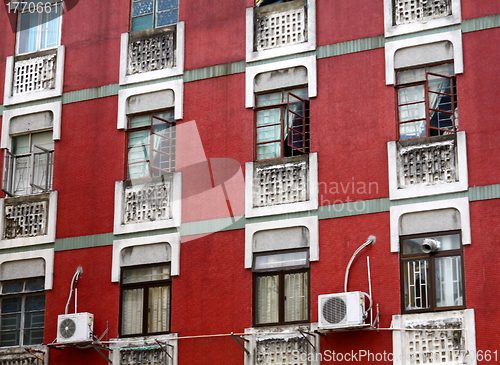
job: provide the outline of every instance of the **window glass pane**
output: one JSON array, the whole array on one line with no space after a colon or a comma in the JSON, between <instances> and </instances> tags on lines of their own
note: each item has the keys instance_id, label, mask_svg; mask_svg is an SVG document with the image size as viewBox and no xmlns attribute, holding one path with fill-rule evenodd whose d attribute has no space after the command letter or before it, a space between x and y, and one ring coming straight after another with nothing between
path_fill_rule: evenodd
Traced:
<instances>
[{"instance_id":1,"label":"window glass pane","mask_svg":"<svg viewBox=\"0 0 500 365\"><path fill-rule=\"evenodd\" d=\"M36 329L25 329L24 332L24 336L23 343L24 345L28 345L43 344L43 337L44 329L42 328L38 328Z\"/></svg>"},{"instance_id":2,"label":"window glass pane","mask_svg":"<svg viewBox=\"0 0 500 365\"><path fill-rule=\"evenodd\" d=\"M281 253L266 255L259 255L255 257L254 270L275 269L279 268L296 267L308 267L308 251L296 251L298 252Z\"/></svg>"},{"instance_id":3,"label":"window glass pane","mask_svg":"<svg viewBox=\"0 0 500 365\"><path fill-rule=\"evenodd\" d=\"M425 102L423 101L415 104L401 105L399 107L399 121L402 122L413 120L420 119L425 121L426 117L425 112Z\"/></svg>"},{"instance_id":4,"label":"window glass pane","mask_svg":"<svg viewBox=\"0 0 500 365\"><path fill-rule=\"evenodd\" d=\"M152 14L150 15L142 16L137 18L133 18L132 21L132 32L138 31L146 29L149 29L153 27L153 16Z\"/></svg>"},{"instance_id":5,"label":"window glass pane","mask_svg":"<svg viewBox=\"0 0 500 365\"><path fill-rule=\"evenodd\" d=\"M62 12L61 4L50 7L51 11L43 14L41 41L41 49L44 49L58 46L60 41L60 23Z\"/></svg>"},{"instance_id":6,"label":"window glass pane","mask_svg":"<svg viewBox=\"0 0 500 365\"><path fill-rule=\"evenodd\" d=\"M434 73L446 76L450 76L454 75L454 64L452 63L446 63L448 64L436 65L438 66L429 67L425 70L428 72Z\"/></svg>"},{"instance_id":7,"label":"window glass pane","mask_svg":"<svg viewBox=\"0 0 500 365\"><path fill-rule=\"evenodd\" d=\"M277 158L281 156L281 142L274 142L276 143L271 143L260 145L257 146L257 160L263 160L268 159Z\"/></svg>"},{"instance_id":8,"label":"window glass pane","mask_svg":"<svg viewBox=\"0 0 500 365\"><path fill-rule=\"evenodd\" d=\"M294 273L292 274L285 274L284 281L285 289L285 322L307 320L309 310L308 305L309 301L308 296L308 273Z\"/></svg>"},{"instance_id":9,"label":"window glass pane","mask_svg":"<svg viewBox=\"0 0 500 365\"><path fill-rule=\"evenodd\" d=\"M161 280L165 280L170 279L170 265L163 265L159 266L154 266L141 268L125 269L122 270L123 280L122 282L125 284L130 283L147 282Z\"/></svg>"},{"instance_id":10,"label":"window glass pane","mask_svg":"<svg viewBox=\"0 0 500 365\"><path fill-rule=\"evenodd\" d=\"M403 239L402 244L402 253L405 254L422 253L422 247L424 240L429 239L435 239L438 243L436 251L456 250L461 248L460 239L460 234L453 234L451 235L446 235L430 237L425 237L411 238Z\"/></svg>"},{"instance_id":11,"label":"window glass pane","mask_svg":"<svg viewBox=\"0 0 500 365\"><path fill-rule=\"evenodd\" d=\"M27 328L43 328L44 324L44 316L45 312L42 310L43 311L30 312L26 313L25 316L25 322L24 327Z\"/></svg>"},{"instance_id":12,"label":"window glass pane","mask_svg":"<svg viewBox=\"0 0 500 365\"><path fill-rule=\"evenodd\" d=\"M138 334L142 333L143 313L143 289L132 289L130 290L123 290L122 295L122 326L121 333L122 335L133 334Z\"/></svg>"},{"instance_id":13,"label":"window glass pane","mask_svg":"<svg viewBox=\"0 0 500 365\"><path fill-rule=\"evenodd\" d=\"M405 310L425 309L430 307L429 298L428 267L428 260L424 259L420 260L407 261L403 263L404 294Z\"/></svg>"},{"instance_id":14,"label":"window glass pane","mask_svg":"<svg viewBox=\"0 0 500 365\"><path fill-rule=\"evenodd\" d=\"M426 79L425 68L422 68L418 69L414 69L403 71L398 72L397 75L397 83L398 85L410 83L420 81L425 81Z\"/></svg>"},{"instance_id":15,"label":"window glass pane","mask_svg":"<svg viewBox=\"0 0 500 365\"><path fill-rule=\"evenodd\" d=\"M42 294L38 295L26 296L25 311L35 311L44 310L45 308L45 294Z\"/></svg>"},{"instance_id":16,"label":"window glass pane","mask_svg":"<svg viewBox=\"0 0 500 365\"><path fill-rule=\"evenodd\" d=\"M10 297L6 297L2 299L1 312L3 314L20 312L21 310L22 301L22 297L13 297L15 298Z\"/></svg>"},{"instance_id":17,"label":"window glass pane","mask_svg":"<svg viewBox=\"0 0 500 365\"><path fill-rule=\"evenodd\" d=\"M32 13L26 12L21 14L19 40L19 53L24 53L36 51L37 49L38 33L39 29L38 24L39 15L36 11Z\"/></svg>"},{"instance_id":18,"label":"window glass pane","mask_svg":"<svg viewBox=\"0 0 500 365\"><path fill-rule=\"evenodd\" d=\"M175 120L174 117L174 111L172 110L168 111L166 111L158 113L154 113L153 115L159 118L173 122ZM153 122L154 124L154 121Z\"/></svg>"},{"instance_id":19,"label":"window glass pane","mask_svg":"<svg viewBox=\"0 0 500 365\"><path fill-rule=\"evenodd\" d=\"M156 26L159 27L178 23L178 11L177 9L175 10L168 11L162 12L157 13Z\"/></svg>"},{"instance_id":20,"label":"window glass pane","mask_svg":"<svg viewBox=\"0 0 500 365\"><path fill-rule=\"evenodd\" d=\"M279 279L278 275L273 275L269 276L262 276L256 277L256 288L255 299L256 303L255 314L255 318L256 324L269 323L275 323L279 321Z\"/></svg>"},{"instance_id":21,"label":"window glass pane","mask_svg":"<svg viewBox=\"0 0 500 365\"><path fill-rule=\"evenodd\" d=\"M127 171L127 179L135 179L147 177L149 176L149 162L146 162L142 163L138 163L131 165L128 166Z\"/></svg>"},{"instance_id":22,"label":"window glass pane","mask_svg":"<svg viewBox=\"0 0 500 365\"><path fill-rule=\"evenodd\" d=\"M13 146L13 154L16 155L26 154L30 152L30 135L21 135L23 136L18 136L13 138L12 140Z\"/></svg>"},{"instance_id":23,"label":"window glass pane","mask_svg":"<svg viewBox=\"0 0 500 365\"><path fill-rule=\"evenodd\" d=\"M8 282L4 282L2 286L2 292L3 294L10 293L19 293L23 291L24 289L24 281L12 281Z\"/></svg>"},{"instance_id":24,"label":"window glass pane","mask_svg":"<svg viewBox=\"0 0 500 365\"><path fill-rule=\"evenodd\" d=\"M461 256L451 256L449 257L439 257L435 259L435 271L436 279L435 277L436 293L436 307L444 307L459 306L463 305L462 282L462 275Z\"/></svg>"},{"instance_id":25,"label":"window glass pane","mask_svg":"<svg viewBox=\"0 0 500 365\"><path fill-rule=\"evenodd\" d=\"M425 102L425 89L424 85L415 85L417 86L406 87L402 87L398 89L398 100L400 105L405 104L419 102ZM425 117L425 113L422 113L423 117Z\"/></svg>"},{"instance_id":26,"label":"window glass pane","mask_svg":"<svg viewBox=\"0 0 500 365\"><path fill-rule=\"evenodd\" d=\"M159 287L155 287L149 288L149 297L148 320L148 333L161 332L165 332L169 331L170 325L169 319L170 313L170 286L163 286Z\"/></svg>"},{"instance_id":27,"label":"window glass pane","mask_svg":"<svg viewBox=\"0 0 500 365\"><path fill-rule=\"evenodd\" d=\"M267 142L274 141L278 140L277 141L281 142L281 125L273 125L271 126L258 128L257 131L257 143Z\"/></svg>"},{"instance_id":28,"label":"window glass pane","mask_svg":"<svg viewBox=\"0 0 500 365\"><path fill-rule=\"evenodd\" d=\"M35 145L39 146L48 150L53 150L54 148L53 132L51 131L47 131L49 132L36 133L32 134L32 139L31 146ZM35 152L41 152L39 150ZM33 148L32 151L34 151Z\"/></svg>"},{"instance_id":29,"label":"window glass pane","mask_svg":"<svg viewBox=\"0 0 500 365\"><path fill-rule=\"evenodd\" d=\"M257 95L257 106L261 107L262 106L266 106L270 105L279 104L283 102L283 93L281 92L278 92L274 93Z\"/></svg>"},{"instance_id":30,"label":"window glass pane","mask_svg":"<svg viewBox=\"0 0 500 365\"><path fill-rule=\"evenodd\" d=\"M143 115L140 115L132 117L129 118L129 129L143 127L152 125L151 124L151 115L147 114Z\"/></svg>"},{"instance_id":31,"label":"window glass pane","mask_svg":"<svg viewBox=\"0 0 500 365\"><path fill-rule=\"evenodd\" d=\"M291 93L298 97L302 99L308 99L308 88L298 88L300 89L295 89L287 91L286 94ZM290 98L290 102L292 102L293 101L291 97ZM288 97L286 96L285 96L286 98ZM284 100L287 101L287 100L288 99Z\"/></svg>"},{"instance_id":32,"label":"window glass pane","mask_svg":"<svg viewBox=\"0 0 500 365\"><path fill-rule=\"evenodd\" d=\"M272 109L269 109L261 110L257 112L257 126L262 126L269 125L280 124L281 112L281 108L276 108Z\"/></svg>"},{"instance_id":33,"label":"window glass pane","mask_svg":"<svg viewBox=\"0 0 500 365\"><path fill-rule=\"evenodd\" d=\"M0 345L1 347L6 346L18 346L19 344L19 330L11 331L2 331L4 330L0 331Z\"/></svg>"},{"instance_id":34,"label":"window glass pane","mask_svg":"<svg viewBox=\"0 0 500 365\"><path fill-rule=\"evenodd\" d=\"M158 0L158 6L157 4L158 9L156 10L161 11L162 11L178 9L178 0Z\"/></svg>"},{"instance_id":35,"label":"window glass pane","mask_svg":"<svg viewBox=\"0 0 500 365\"><path fill-rule=\"evenodd\" d=\"M137 1L132 4L132 18L136 17L149 14L153 14L154 10L154 1L152 0L144 0L140 1Z\"/></svg>"},{"instance_id":36,"label":"window glass pane","mask_svg":"<svg viewBox=\"0 0 500 365\"><path fill-rule=\"evenodd\" d=\"M426 135L426 120L422 120L420 121L405 123L400 124L400 140L403 140L413 138L425 137Z\"/></svg>"}]
</instances>

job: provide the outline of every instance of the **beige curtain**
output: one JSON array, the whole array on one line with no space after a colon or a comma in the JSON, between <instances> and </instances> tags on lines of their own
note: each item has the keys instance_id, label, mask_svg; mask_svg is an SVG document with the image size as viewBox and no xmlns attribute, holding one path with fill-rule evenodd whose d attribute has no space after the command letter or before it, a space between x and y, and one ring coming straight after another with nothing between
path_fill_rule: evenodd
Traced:
<instances>
[{"instance_id":1,"label":"beige curtain","mask_svg":"<svg viewBox=\"0 0 500 365\"><path fill-rule=\"evenodd\" d=\"M284 282L285 286L285 322L305 320L308 318L308 277L307 273L295 273L291 274L286 274Z\"/></svg>"}]
</instances>

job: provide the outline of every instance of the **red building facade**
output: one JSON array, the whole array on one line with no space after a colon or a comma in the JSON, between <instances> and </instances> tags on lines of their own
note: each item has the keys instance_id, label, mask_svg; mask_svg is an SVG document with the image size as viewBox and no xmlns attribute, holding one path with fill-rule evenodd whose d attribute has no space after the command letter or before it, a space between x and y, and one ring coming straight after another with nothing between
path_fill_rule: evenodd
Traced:
<instances>
[{"instance_id":1,"label":"red building facade","mask_svg":"<svg viewBox=\"0 0 500 365\"><path fill-rule=\"evenodd\" d=\"M0 364L285 364L368 363L419 364L498 363L500 339L493 326L500 321L495 250L500 189L497 133L499 71L500 5L486 0L444 0L429 2L394 0L351 2L304 0L280 1L232 1L216 4L172 0L48 1L41 3L5 2L0 15L0 107L3 193L0 206Z\"/></svg>"}]
</instances>

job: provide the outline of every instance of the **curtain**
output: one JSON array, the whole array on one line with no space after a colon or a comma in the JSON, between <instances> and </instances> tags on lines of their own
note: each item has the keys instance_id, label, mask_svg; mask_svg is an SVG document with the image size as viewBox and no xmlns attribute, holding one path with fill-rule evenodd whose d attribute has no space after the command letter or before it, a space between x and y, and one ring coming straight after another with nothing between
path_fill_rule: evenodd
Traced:
<instances>
[{"instance_id":1,"label":"curtain","mask_svg":"<svg viewBox=\"0 0 500 365\"><path fill-rule=\"evenodd\" d=\"M256 278L257 282L256 283L256 324L265 323L274 323L279 321L279 279L278 275L272 275L268 276L261 276Z\"/></svg>"},{"instance_id":2,"label":"curtain","mask_svg":"<svg viewBox=\"0 0 500 365\"><path fill-rule=\"evenodd\" d=\"M142 333L143 313L143 297L144 289L133 289L129 290L123 290L122 315L122 331L121 331L123 335L132 334L138 334Z\"/></svg>"},{"instance_id":3,"label":"curtain","mask_svg":"<svg viewBox=\"0 0 500 365\"><path fill-rule=\"evenodd\" d=\"M463 303L461 267L461 256L451 256L449 257L441 257L435 259L436 291L436 303L437 307L459 306L464 304Z\"/></svg>"},{"instance_id":4,"label":"curtain","mask_svg":"<svg viewBox=\"0 0 500 365\"><path fill-rule=\"evenodd\" d=\"M285 286L285 322L305 320L308 318L308 277L307 273L295 273L291 274L285 274L284 284Z\"/></svg>"},{"instance_id":5,"label":"curtain","mask_svg":"<svg viewBox=\"0 0 500 365\"><path fill-rule=\"evenodd\" d=\"M149 288L149 300L148 329L148 333L161 332L165 332L169 330L170 326L169 320L170 312L170 286L163 286L157 287Z\"/></svg>"}]
</instances>

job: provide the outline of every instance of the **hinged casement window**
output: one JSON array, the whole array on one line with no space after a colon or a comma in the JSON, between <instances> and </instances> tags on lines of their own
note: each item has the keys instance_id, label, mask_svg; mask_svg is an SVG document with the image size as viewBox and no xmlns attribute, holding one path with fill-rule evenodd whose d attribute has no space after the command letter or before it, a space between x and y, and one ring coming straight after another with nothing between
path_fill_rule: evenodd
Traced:
<instances>
[{"instance_id":1,"label":"hinged casement window","mask_svg":"<svg viewBox=\"0 0 500 365\"><path fill-rule=\"evenodd\" d=\"M397 83L396 87L398 116L398 130L399 140L426 137L453 133L458 130L458 111L456 91L456 81L453 64L449 63L437 66L406 70L397 72Z\"/></svg>"},{"instance_id":2,"label":"hinged casement window","mask_svg":"<svg viewBox=\"0 0 500 365\"><path fill-rule=\"evenodd\" d=\"M401 297L403 313L422 312L465 308L465 293L463 251L460 231L433 234L405 236L400 238L401 252Z\"/></svg>"},{"instance_id":3,"label":"hinged casement window","mask_svg":"<svg viewBox=\"0 0 500 365\"><path fill-rule=\"evenodd\" d=\"M294 1L292 0L255 0L255 4L257 7L274 4L286 2L290 1Z\"/></svg>"},{"instance_id":4,"label":"hinged casement window","mask_svg":"<svg viewBox=\"0 0 500 365\"><path fill-rule=\"evenodd\" d=\"M18 196L36 194L50 191L52 187L53 157L54 143L51 130L47 132L35 133L13 137L12 140L12 151L8 149L4 149L4 166L2 180L2 190L10 196Z\"/></svg>"},{"instance_id":5,"label":"hinged casement window","mask_svg":"<svg viewBox=\"0 0 500 365\"><path fill-rule=\"evenodd\" d=\"M262 253L254 254L253 269L253 321L255 326L300 323L308 323L310 318L309 267L309 250L286 250L269 253Z\"/></svg>"},{"instance_id":6,"label":"hinged casement window","mask_svg":"<svg viewBox=\"0 0 500 365\"><path fill-rule=\"evenodd\" d=\"M45 298L44 283L45 279L43 277L30 279L10 281L5 281L1 283L0 308L0 346L25 346L30 345L43 344L45 308Z\"/></svg>"},{"instance_id":7,"label":"hinged casement window","mask_svg":"<svg viewBox=\"0 0 500 365\"><path fill-rule=\"evenodd\" d=\"M170 263L161 265L138 266L127 268L122 268L121 273L121 283L120 336L124 337L166 333L170 333L171 301L171 282Z\"/></svg>"},{"instance_id":8,"label":"hinged casement window","mask_svg":"<svg viewBox=\"0 0 500 365\"><path fill-rule=\"evenodd\" d=\"M309 153L309 104L307 88L289 90L258 94L256 96L255 119L255 160L263 160L293 156Z\"/></svg>"},{"instance_id":9,"label":"hinged casement window","mask_svg":"<svg viewBox=\"0 0 500 365\"><path fill-rule=\"evenodd\" d=\"M128 148L127 171L127 179L134 179L159 176L174 172L175 168L175 130L174 113L173 110L160 113L150 114L146 114L129 117L128 126Z\"/></svg>"},{"instance_id":10,"label":"hinged casement window","mask_svg":"<svg viewBox=\"0 0 500 365\"><path fill-rule=\"evenodd\" d=\"M131 19L131 30L132 32L175 24L178 22L179 0L132 0Z\"/></svg>"},{"instance_id":11,"label":"hinged casement window","mask_svg":"<svg viewBox=\"0 0 500 365\"><path fill-rule=\"evenodd\" d=\"M63 8L63 3L60 1L40 1L30 0L32 1L20 2L17 8L19 12L18 23L18 27L17 54L21 54L39 51L59 46L61 37L61 23Z\"/></svg>"}]
</instances>

